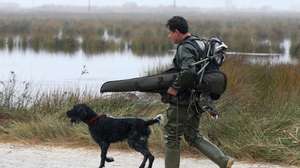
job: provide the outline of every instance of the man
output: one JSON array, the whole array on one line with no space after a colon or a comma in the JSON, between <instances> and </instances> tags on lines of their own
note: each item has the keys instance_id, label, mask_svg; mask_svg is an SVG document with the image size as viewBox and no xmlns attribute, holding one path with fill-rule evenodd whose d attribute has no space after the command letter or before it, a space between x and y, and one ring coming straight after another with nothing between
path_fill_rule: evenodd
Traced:
<instances>
[{"instance_id":1,"label":"man","mask_svg":"<svg viewBox=\"0 0 300 168\"><path fill-rule=\"evenodd\" d=\"M202 112L208 111L212 116L216 117L217 113L210 107L209 103L200 105L200 109L195 105L191 105L191 93L190 89L183 87L182 80L183 75L179 75L167 92L169 99L169 107L166 114L166 120L164 125L165 151L165 168L179 168L180 158L180 137L183 135L187 142L192 146L196 148L214 162L221 168L230 168L233 164L233 159L227 156L216 146L202 136L199 132L199 122ZM178 45L175 56L173 60L174 68L181 74L196 74L197 67L189 65L196 62L196 58L201 54L194 46L187 42L188 40L193 41L196 37L192 36L188 31L188 22L182 17L178 16L174 16L166 23L169 30L168 38L172 41L171 42ZM205 46L206 45L196 42L200 49L204 50Z\"/></svg>"}]
</instances>

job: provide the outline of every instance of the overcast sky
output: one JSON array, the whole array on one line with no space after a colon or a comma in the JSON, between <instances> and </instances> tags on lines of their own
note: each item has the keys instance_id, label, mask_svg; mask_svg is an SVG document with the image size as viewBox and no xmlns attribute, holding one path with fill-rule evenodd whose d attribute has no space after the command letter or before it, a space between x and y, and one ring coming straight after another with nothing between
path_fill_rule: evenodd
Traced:
<instances>
[{"instance_id":1,"label":"overcast sky","mask_svg":"<svg viewBox=\"0 0 300 168\"><path fill-rule=\"evenodd\" d=\"M269 7L273 9L285 10L298 9L300 8L300 0L176 0L177 6L198 7L206 8L215 7L224 7L233 6L237 8L258 8ZM83 5L87 6L89 0L0 0L0 3L16 3L23 7L41 6L46 4L63 5L70 5L83 6ZM134 2L138 5L143 6L151 6L172 5L174 0L90 0L93 6L120 6L127 2Z\"/></svg>"}]
</instances>

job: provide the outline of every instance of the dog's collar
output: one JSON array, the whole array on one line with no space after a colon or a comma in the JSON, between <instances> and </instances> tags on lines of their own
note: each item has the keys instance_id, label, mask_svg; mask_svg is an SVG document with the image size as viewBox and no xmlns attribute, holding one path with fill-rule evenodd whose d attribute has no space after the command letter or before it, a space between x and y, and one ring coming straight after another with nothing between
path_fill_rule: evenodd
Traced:
<instances>
[{"instance_id":1,"label":"dog's collar","mask_svg":"<svg viewBox=\"0 0 300 168\"><path fill-rule=\"evenodd\" d=\"M90 119L89 119L86 121L88 125L95 125L95 124L97 120L102 118L106 118L106 116L104 113L103 115L99 115L95 116Z\"/></svg>"}]
</instances>

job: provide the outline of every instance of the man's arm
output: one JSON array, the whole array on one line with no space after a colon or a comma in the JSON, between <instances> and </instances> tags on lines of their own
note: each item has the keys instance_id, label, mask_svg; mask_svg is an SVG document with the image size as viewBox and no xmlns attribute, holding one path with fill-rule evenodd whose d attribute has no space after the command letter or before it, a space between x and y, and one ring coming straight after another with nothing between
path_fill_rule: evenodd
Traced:
<instances>
[{"instance_id":1,"label":"man's arm","mask_svg":"<svg viewBox=\"0 0 300 168\"><path fill-rule=\"evenodd\" d=\"M193 52L191 48L186 47L185 45L181 45L178 49L178 56L177 61L178 59L178 65L181 71L180 71L178 76L175 80L171 86L168 90L167 93L173 96L176 96L179 90L182 89L189 88L193 83L192 84L194 78L196 74L196 67L194 66L190 66L191 64L196 62L195 59L195 52Z\"/></svg>"}]
</instances>

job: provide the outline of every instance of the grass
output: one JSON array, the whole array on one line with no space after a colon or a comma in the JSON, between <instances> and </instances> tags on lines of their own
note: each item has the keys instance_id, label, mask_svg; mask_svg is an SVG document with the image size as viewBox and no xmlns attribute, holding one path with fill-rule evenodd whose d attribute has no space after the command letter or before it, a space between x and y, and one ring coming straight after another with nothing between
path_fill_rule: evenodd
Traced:
<instances>
[{"instance_id":1,"label":"grass","mask_svg":"<svg viewBox=\"0 0 300 168\"><path fill-rule=\"evenodd\" d=\"M130 14L97 14L93 15L75 14L61 14L45 13L46 16L32 13L24 14L15 14L8 17L4 14L0 12L0 48L8 48L10 51L19 46L23 49L30 48L37 52L44 50L52 52L62 52L73 53L81 49L88 54L102 53L109 51L118 51L124 49L124 43L129 44L130 49L137 55L159 55L166 54L169 49L173 47L166 37L168 33L165 24L170 15L154 14L150 15L144 14L134 16ZM202 17L192 14L185 13L184 15L190 22L191 32L202 37L209 37L215 35L221 36L232 51L257 52L282 52L280 44L284 39L289 38L292 40L291 54L296 58L299 54L299 48L300 44L298 38L300 33L299 28L299 16L280 13L277 17L276 14L269 14L251 15L243 13L236 14L232 13L215 16L215 13L200 14ZM103 41L101 38L106 30L110 36L112 36L122 40L120 42L110 41ZM22 40L18 44L14 37L20 36ZM78 37L82 37L83 45L78 42ZM56 37L63 36L60 38Z\"/></svg>"},{"instance_id":2,"label":"grass","mask_svg":"<svg viewBox=\"0 0 300 168\"><path fill-rule=\"evenodd\" d=\"M236 59L228 59L222 69L227 73L229 81L227 91L217 103L217 107L222 113L221 119L213 121L207 116L203 114L201 127L202 133L219 146L227 153L240 159L274 162L280 162L293 165L300 165L300 135L299 130L300 126L299 122L300 116L300 80L299 65L253 65L244 63ZM22 94L15 93L15 79L12 74L12 79L1 84L4 86L0 96L0 141L12 141L43 144L48 143L78 146L93 146L94 144L90 137L86 127L83 123L72 128L64 113L71 108L74 104L84 102L90 105L93 109L99 113L106 113L113 116L131 116L136 117L149 118L165 111L167 106L159 102L158 98L146 99L130 99L125 94L106 96L97 96L87 92L83 93L76 91L59 91L46 94L40 93L34 96L30 96L29 92L30 88L25 89ZM162 130L157 126L153 126L150 141L151 148L158 152L163 152L163 139ZM187 143L183 142L183 151L193 153L197 153L194 149L190 148ZM116 146L124 148L124 143L121 143Z\"/></svg>"},{"instance_id":3,"label":"grass","mask_svg":"<svg viewBox=\"0 0 300 168\"><path fill-rule=\"evenodd\" d=\"M233 63L225 65L224 70L230 69L228 73L229 79L237 79L244 78L235 83L230 80L228 92L219 103L220 108L224 115L222 120L218 121L220 123L208 123L204 124L209 136L223 146L226 151L231 151L237 157L246 157L253 159L267 161L276 161L285 162L291 164L299 164L300 148L300 137L298 133L299 125L299 114L300 106L299 102L300 84L299 66L285 65L272 66L268 65L263 66L255 65L247 65L239 63L243 68L232 69L232 66L237 65ZM236 89L232 90L233 86Z\"/></svg>"}]
</instances>

